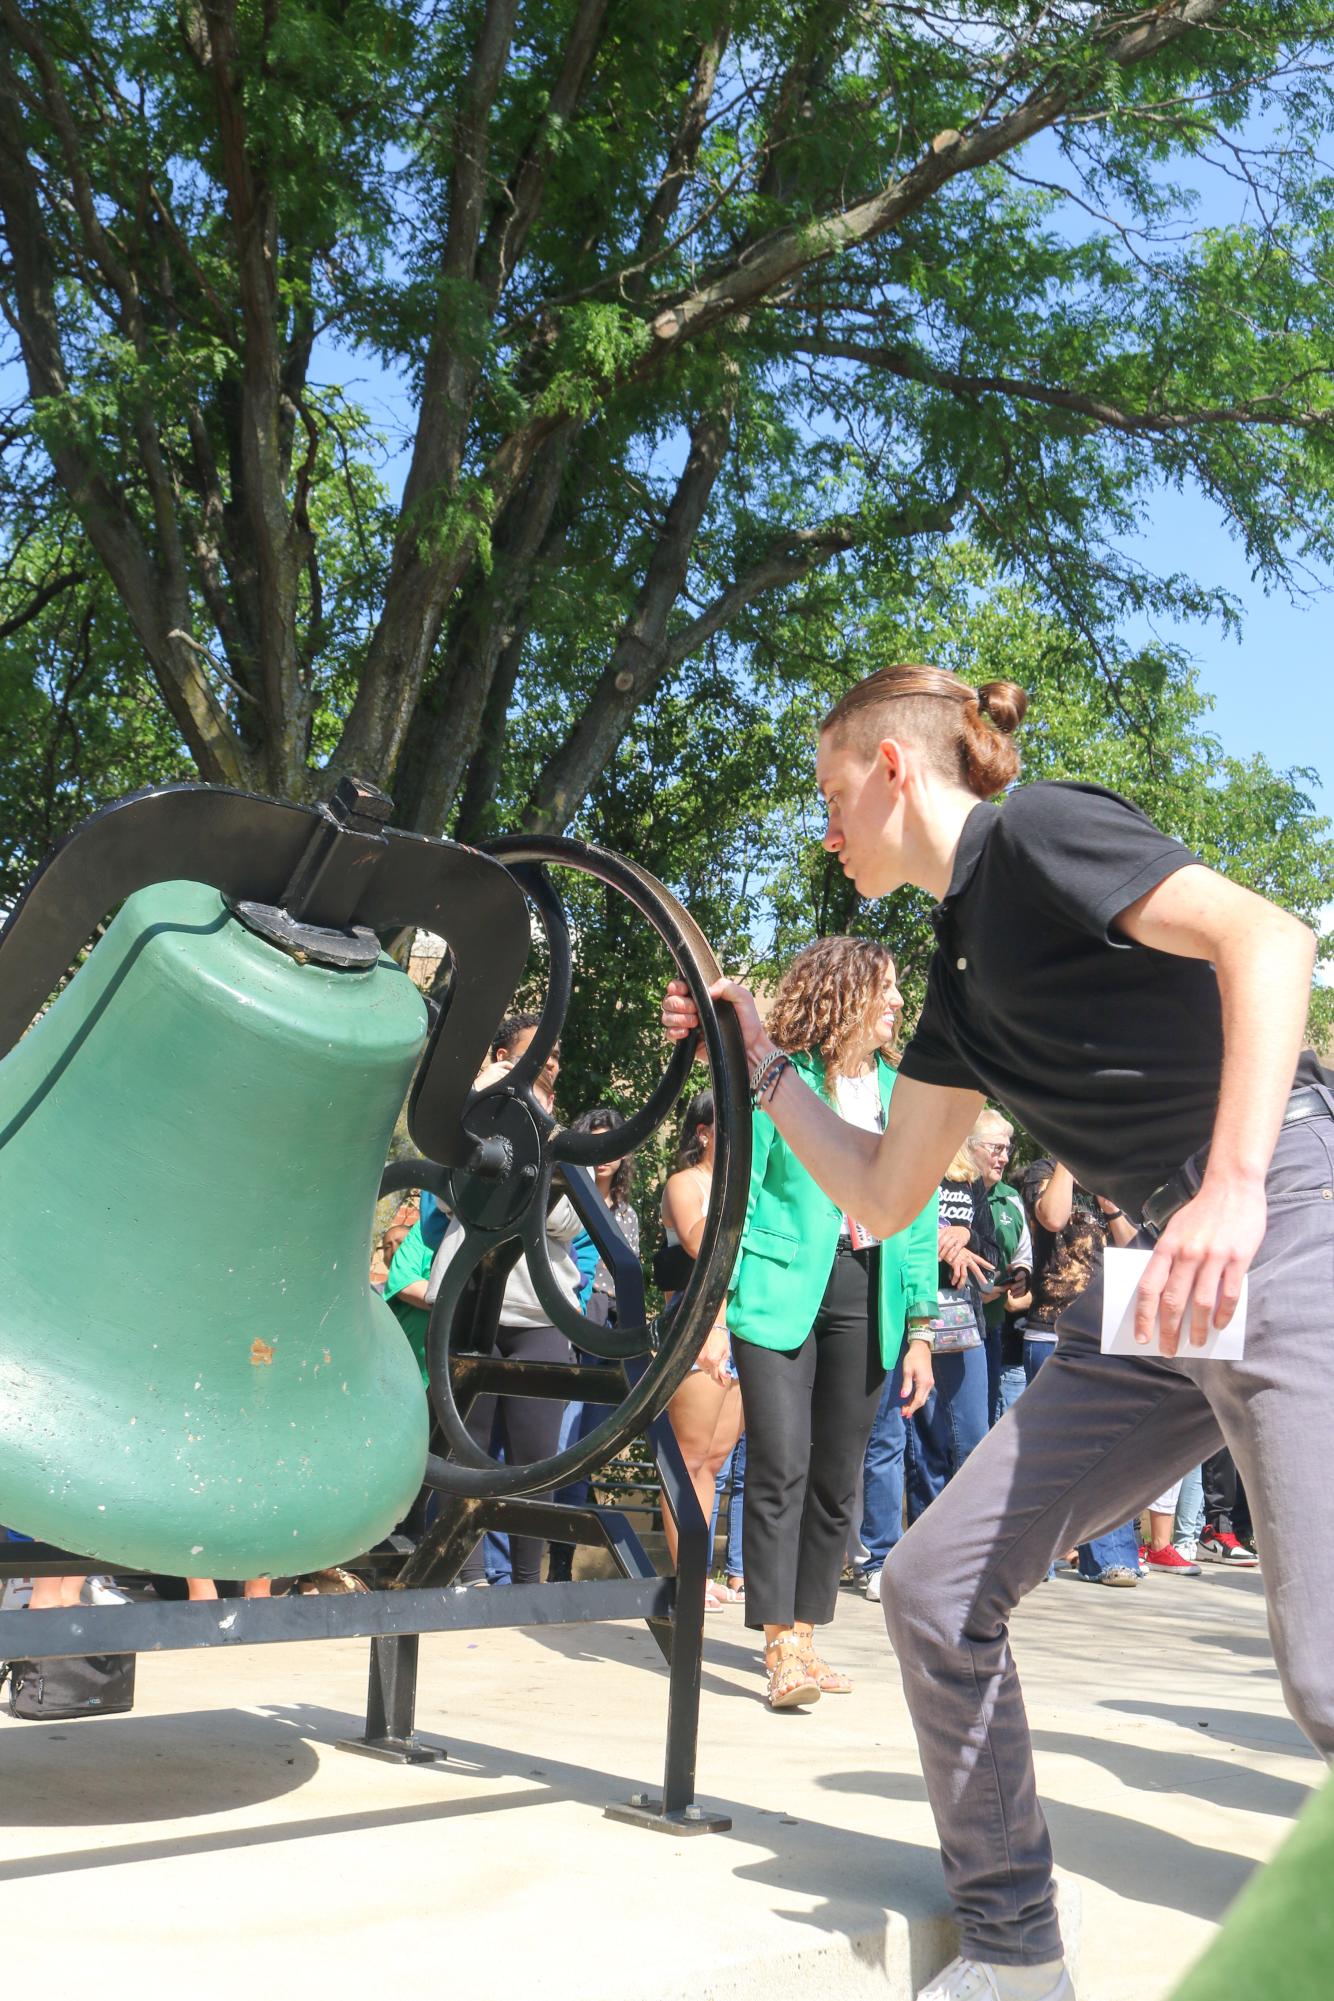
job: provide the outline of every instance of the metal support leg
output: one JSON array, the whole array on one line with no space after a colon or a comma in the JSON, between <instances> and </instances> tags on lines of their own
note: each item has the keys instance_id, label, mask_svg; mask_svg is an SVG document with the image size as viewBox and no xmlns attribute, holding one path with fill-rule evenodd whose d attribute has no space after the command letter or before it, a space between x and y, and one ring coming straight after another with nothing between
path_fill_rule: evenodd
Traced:
<instances>
[{"instance_id":1,"label":"metal support leg","mask_svg":"<svg viewBox=\"0 0 1334 2001\"><path fill-rule=\"evenodd\" d=\"M399 1764L432 1765L443 1762L449 1755L443 1746L432 1745L417 1737L414 1729L419 1636L414 1634L390 1638L376 1638L371 1643L366 1729L363 1738L339 1740L337 1748Z\"/></svg>"},{"instance_id":2,"label":"metal support leg","mask_svg":"<svg viewBox=\"0 0 1334 2001\"><path fill-rule=\"evenodd\" d=\"M699 1807L694 1800L704 1623L704 1597L709 1565L708 1522L701 1509L665 1413L649 1428L664 1493L677 1525L678 1548L674 1606L670 1632L668 1710L663 1792L660 1798L635 1793L628 1802L609 1804L604 1811L607 1818L680 1836L730 1830L731 1818Z\"/></svg>"}]
</instances>

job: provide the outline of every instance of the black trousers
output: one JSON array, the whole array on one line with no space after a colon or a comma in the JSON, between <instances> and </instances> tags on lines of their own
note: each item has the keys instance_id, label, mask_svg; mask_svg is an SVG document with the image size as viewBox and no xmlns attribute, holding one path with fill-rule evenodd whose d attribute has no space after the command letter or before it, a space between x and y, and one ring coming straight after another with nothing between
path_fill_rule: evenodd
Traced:
<instances>
[{"instance_id":1,"label":"black trousers","mask_svg":"<svg viewBox=\"0 0 1334 2001\"><path fill-rule=\"evenodd\" d=\"M771 1350L739 1337L732 1344L745 1416L747 1455L745 1510L747 1626L827 1623L833 1617L860 1470L885 1379L878 1332L878 1251L838 1253L812 1330L796 1350Z\"/></svg>"},{"instance_id":2,"label":"black trousers","mask_svg":"<svg viewBox=\"0 0 1334 2001\"><path fill-rule=\"evenodd\" d=\"M1248 1501L1230 1450L1224 1447L1202 1464L1202 1480L1206 1526L1221 1534L1235 1533L1243 1540L1253 1533Z\"/></svg>"},{"instance_id":3,"label":"black trousers","mask_svg":"<svg viewBox=\"0 0 1334 2001\"><path fill-rule=\"evenodd\" d=\"M485 1450L492 1451L494 1442L503 1447L506 1465L516 1466L531 1463L556 1453L565 1406L560 1400L488 1394L476 1398L465 1421L469 1435ZM553 1326L524 1327L501 1325L497 1331L496 1354L504 1358L569 1363L574 1356L569 1341ZM515 1585L539 1582L545 1538L509 1533L512 1579ZM460 1572L460 1581L473 1582L485 1574L480 1539Z\"/></svg>"}]
</instances>

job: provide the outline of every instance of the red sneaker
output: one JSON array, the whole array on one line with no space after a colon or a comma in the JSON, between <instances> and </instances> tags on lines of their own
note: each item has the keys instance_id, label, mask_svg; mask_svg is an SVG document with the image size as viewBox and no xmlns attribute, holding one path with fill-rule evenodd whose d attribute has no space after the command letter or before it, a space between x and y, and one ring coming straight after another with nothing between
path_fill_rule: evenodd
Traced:
<instances>
[{"instance_id":1,"label":"red sneaker","mask_svg":"<svg viewBox=\"0 0 1334 2001\"><path fill-rule=\"evenodd\" d=\"M1201 1566L1187 1559L1173 1545L1169 1544L1161 1549L1146 1549L1143 1553L1143 1561L1149 1570L1162 1572L1182 1577L1202 1575Z\"/></svg>"},{"instance_id":2,"label":"red sneaker","mask_svg":"<svg viewBox=\"0 0 1334 2001\"><path fill-rule=\"evenodd\" d=\"M1206 1527L1201 1535L1198 1547L1200 1556L1209 1560L1221 1562L1230 1567L1256 1567L1259 1559L1240 1542L1233 1532L1222 1532Z\"/></svg>"}]
</instances>

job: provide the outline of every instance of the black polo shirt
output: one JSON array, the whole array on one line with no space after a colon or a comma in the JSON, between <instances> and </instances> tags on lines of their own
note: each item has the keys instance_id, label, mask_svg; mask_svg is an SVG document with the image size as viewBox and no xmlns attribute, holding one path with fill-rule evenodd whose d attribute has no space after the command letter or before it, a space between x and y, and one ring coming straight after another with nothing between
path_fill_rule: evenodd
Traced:
<instances>
[{"instance_id":1,"label":"black polo shirt","mask_svg":"<svg viewBox=\"0 0 1334 2001\"><path fill-rule=\"evenodd\" d=\"M1150 1193L1211 1137L1224 1049L1219 991L1212 965L1142 947L1110 928L1119 914L1175 871L1199 859L1119 795L1091 784L1040 782L1018 788L1000 809L981 802L965 822L948 891L931 916L937 939L923 1014L901 1061L902 1075L933 1085L980 1090L999 1102L1090 1190L1109 1195L1134 1217Z\"/></svg>"}]
</instances>

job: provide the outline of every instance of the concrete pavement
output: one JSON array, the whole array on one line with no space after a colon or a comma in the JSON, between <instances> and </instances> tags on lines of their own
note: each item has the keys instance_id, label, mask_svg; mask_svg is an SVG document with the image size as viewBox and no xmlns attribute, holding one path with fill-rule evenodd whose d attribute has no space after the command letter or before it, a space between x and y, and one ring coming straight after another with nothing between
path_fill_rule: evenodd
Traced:
<instances>
[{"instance_id":1,"label":"concrete pavement","mask_svg":"<svg viewBox=\"0 0 1334 2001\"><path fill-rule=\"evenodd\" d=\"M601 1805L653 1786L661 1771L666 1671L645 1629L623 1625L424 1639L419 1727L450 1747L446 1766L406 1770L338 1753L334 1740L361 1727L366 1644L330 1643L142 1658L136 1712L96 1723L32 1725L0 1718L0 1961L8 1989L135 2001L445 1991L473 2000L752 2001L807 1991L826 2001L899 2001L952 1951L932 1826L879 1609L845 1592L825 1651L858 1677L854 1694L780 1717L762 1707L756 1646L736 1607L708 1619L698 1796L733 1815L733 1833L682 1841L603 1820ZM1053 1580L1022 1606L1014 1627L1044 1792L1079 1934L1080 2001L1161 2001L1257 1861L1272 1853L1322 1768L1284 1712L1265 1633L1260 1576L1211 1572L1198 1581L1151 1577L1130 1593Z\"/></svg>"}]
</instances>

